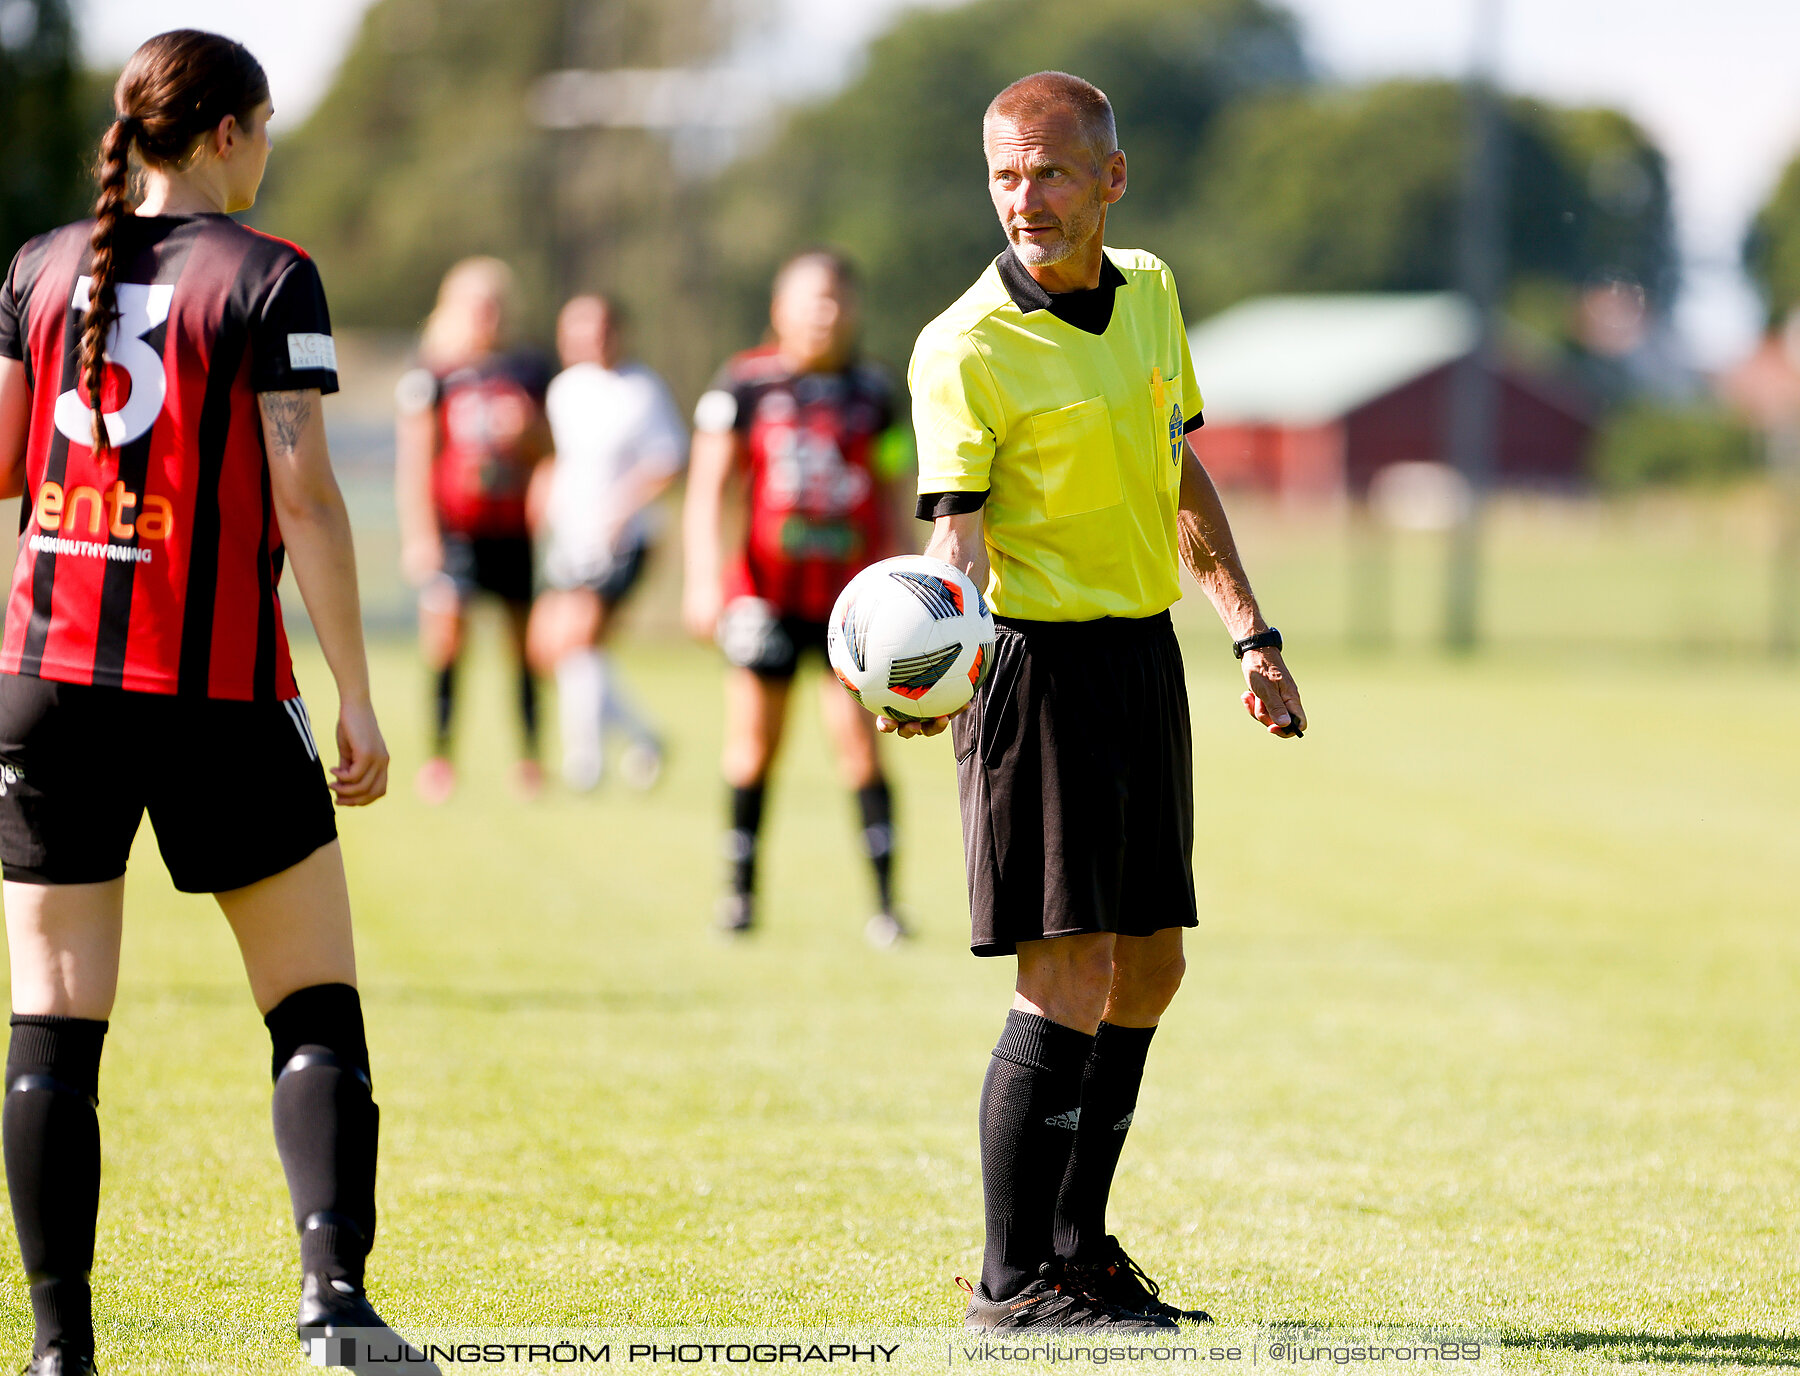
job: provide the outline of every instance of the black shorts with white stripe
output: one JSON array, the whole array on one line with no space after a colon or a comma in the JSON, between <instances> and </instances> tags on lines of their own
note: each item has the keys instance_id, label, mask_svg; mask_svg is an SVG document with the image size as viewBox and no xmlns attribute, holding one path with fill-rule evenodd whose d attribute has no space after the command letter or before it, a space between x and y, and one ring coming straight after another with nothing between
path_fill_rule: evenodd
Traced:
<instances>
[{"instance_id":1,"label":"black shorts with white stripe","mask_svg":"<svg viewBox=\"0 0 1800 1376\"><path fill-rule=\"evenodd\" d=\"M302 700L249 702L172 696L0 674L0 861L7 881L44 884L99 883L122 876L142 817L148 811L163 859L178 890L217 893L243 887L289 868L336 838L335 816L315 735Z\"/></svg>"}]
</instances>

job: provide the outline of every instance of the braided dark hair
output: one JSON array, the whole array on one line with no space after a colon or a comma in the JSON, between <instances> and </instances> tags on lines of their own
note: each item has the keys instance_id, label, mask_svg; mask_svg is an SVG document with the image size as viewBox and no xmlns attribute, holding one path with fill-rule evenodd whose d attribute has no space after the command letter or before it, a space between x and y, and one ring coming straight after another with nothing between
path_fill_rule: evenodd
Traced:
<instances>
[{"instance_id":1,"label":"braided dark hair","mask_svg":"<svg viewBox=\"0 0 1800 1376\"><path fill-rule=\"evenodd\" d=\"M95 224L90 243L90 295L79 350L79 372L88 394L96 453L111 447L102 410L106 335L120 317L116 289L116 247L119 224L131 212L130 157L134 149L146 164L177 167L189 157L199 139L230 114L245 122L270 93L261 64L239 43L211 33L188 29L167 32L144 42L129 59L113 90L116 119L102 137L96 171L100 192L94 208Z\"/></svg>"}]
</instances>

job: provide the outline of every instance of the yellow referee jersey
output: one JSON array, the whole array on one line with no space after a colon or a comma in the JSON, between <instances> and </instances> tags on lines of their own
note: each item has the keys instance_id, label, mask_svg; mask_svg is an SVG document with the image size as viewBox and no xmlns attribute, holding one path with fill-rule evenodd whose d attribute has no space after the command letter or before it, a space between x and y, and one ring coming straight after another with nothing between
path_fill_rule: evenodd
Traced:
<instances>
[{"instance_id":1,"label":"yellow referee jersey","mask_svg":"<svg viewBox=\"0 0 1800 1376\"><path fill-rule=\"evenodd\" d=\"M1099 290L1051 297L1031 278L1009 248L958 301L921 331L909 368L921 494L948 494L937 511L983 509L992 574L987 596L1000 616L1056 622L1155 615L1180 598L1176 517L1185 433L1200 424L1201 403L1171 272L1159 259L1144 251L1107 248Z\"/></svg>"}]
</instances>

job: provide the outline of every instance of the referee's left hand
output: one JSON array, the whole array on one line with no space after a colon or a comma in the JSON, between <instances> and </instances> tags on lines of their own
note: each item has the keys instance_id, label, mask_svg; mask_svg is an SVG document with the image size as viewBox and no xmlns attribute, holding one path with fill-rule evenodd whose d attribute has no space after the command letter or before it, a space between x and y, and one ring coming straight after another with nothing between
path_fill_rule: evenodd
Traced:
<instances>
[{"instance_id":1,"label":"referee's left hand","mask_svg":"<svg viewBox=\"0 0 1800 1376\"><path fill-rule=\"evenodd\" d=\"M1272 734L1286 738L1298 736L1306 730L1307 720L1298 689L1278 650L1251 650L1243 656L1242 665L1248 688L1241 699L1247 711Z\"/></svg>"}]
</instances>

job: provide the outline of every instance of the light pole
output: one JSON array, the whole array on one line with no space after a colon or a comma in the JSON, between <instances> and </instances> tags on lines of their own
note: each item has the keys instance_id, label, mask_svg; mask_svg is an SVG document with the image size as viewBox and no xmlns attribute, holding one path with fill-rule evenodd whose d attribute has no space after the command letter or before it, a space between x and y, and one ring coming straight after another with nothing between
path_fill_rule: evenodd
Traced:
<instances>
[{"instance_id":1,"label":"light pole","mask_svg":"<svg viewBox=\"0 0 1800 1376\"><path fill-rule=\"evenodd\" d=\"M1800 420L1791 415L1771 426L1765 433L1769 467L1775 491L1777 530L1772 565L1769 644L1771 653L1778 659L1791 659L1796 651L1797 629L1800 625Z\"/></svg>"},{"instance_id":2,"label":"light pole","mask_svg":"<svg viewBox=\"0 0 1800 1376\"><path fill-rule=\"evenodd\" d=\"M1465 512L1449 532L1444 633L1445 646L1456 653L1474 650L1479 637L1480 525L1486 492L1496 466L1499 412L1499 311L1506 270L1505 240L1507 159L1505 124L1495 77L1503 0L1475 0L1475 29L1470 71L1465 83L1465 148L1457 263L1458 286L1474 308L1478 328L1474 349L1453 368L1446 438L1450 461L1466 480L1469 497Z\"/></svg>"},{"instance_id":3,"label":"light pole","mask_svg":"<svg viewBox=\"0 0 1800 1376\"><path fill-rule=\"evenodd\" d=\"M641 347L660 351L662 367L680 382L697 384L716 359L718 311L709 309L713 268L705 226L706 181L735 155L746 132L774 108L773 92L750 71L723 67L568 69L544 74L528 94L528 109L560 173L589 171L582 188L558 187L545 202L556 210L547 227L563 297L578 286L597 284L590 265L599 263L629 299L635 294L663 296L658 310L642 318L636 337ZM652 183L639 182L619 198L595 192L590 166L605 148L604 136L624 167L644 153L643 139L661 145L667 171ZM631 238L628 220L634 213L664 227L655 247ZM620 281L610 252L629 240L637 255L634 279Z\"/></svg>"}]
</instances>

